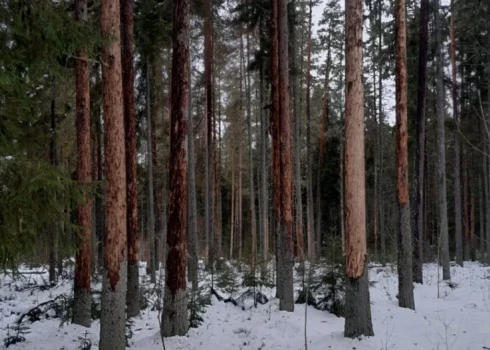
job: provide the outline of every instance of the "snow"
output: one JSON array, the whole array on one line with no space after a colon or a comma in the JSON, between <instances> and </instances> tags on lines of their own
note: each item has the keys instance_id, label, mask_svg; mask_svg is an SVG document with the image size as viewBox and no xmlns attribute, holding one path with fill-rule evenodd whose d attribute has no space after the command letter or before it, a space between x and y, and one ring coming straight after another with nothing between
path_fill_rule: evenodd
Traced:
<instances>
[{"instance_id":1,"label":"snow","mask_svg":"<svg viewBox=\"0 0 490 350\"><path fill-rule=\"evenodd\" d=\"M186 337L165 338L166 349L212 350L253 349L305 349L305 310L307 319L307 339L308 349L364 349L369 350L402 349L479 349L490 348L489 330L490 326L490 268L477 263L466 262L464 268L452 266L451 273L452 287L443 282L438 283L440 271L436 264L425 264L424 269L424 284L414 286L416 311L399 308L396 297L398 285L395 267L369 266L369 279L376 282L370 288L372 316L375 336L361 339L347 339L343 337L344 319L323 311L301 305L296 305L293 313L278 311L278 300L273 298L274 289L262 288L262 292L272 299L268 304L243 309L232 304L218 301L214 296L203 317L205 322L198 328L191 329ZM7 275L0 275L0 341L5 338L8 330L23 313L35 306L63 294L71 294L72 285L69 279L62 280L56 287L45 290L35 288L17 291L31 283L43 284L48 277L44 268L30 269L23 267L23 272L30 272L25 279L14 281ZM66 349L78 349L82 338L90 339L93 349L97 349L100 323L95 320L90 328L67 324L61 325L60 318L50 318L31 323L25 322L31 329L24 335L27 341L11 345L8 349ZM130 341L131 349L163 349L159 333L158 312L146 309L134 321L133 330L134 334ZM294 290L301 289L298 283Z\"/></svg>"}]
</instances>

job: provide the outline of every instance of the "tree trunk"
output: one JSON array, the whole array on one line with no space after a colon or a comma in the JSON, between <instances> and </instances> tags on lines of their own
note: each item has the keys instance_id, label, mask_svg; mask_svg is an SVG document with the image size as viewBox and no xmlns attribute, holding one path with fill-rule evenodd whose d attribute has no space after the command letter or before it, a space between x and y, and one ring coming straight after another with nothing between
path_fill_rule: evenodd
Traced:
<instances>
[{"instance_id":1,"label":"tree trunk","mask_svg":"<svg viewBox=\"0 0 490 350\"><path fill-rule=\"evenodd\" d=\"M308 36L307 45L307 56L306 79L306 110L307 124L306 137L307 159L307 233L308 241L313 241L314 239L313 197L312 172L312 161L311 138L311 68L312 32L312 6L313 8L312 0L310 0L309 3ZM315 255L320 257L322 242L320 241L316 243L316 250ZM310 256L310 258L314 258L314 256Z\"/></svg>"},{"instance_id":2,"label":"tree trunk","mask_svg":"<svg viewBox=\"0 0 490 350\"><path fill-rule=\"evenodd\" d=\"M80 204L77 209L77 224L80 228L80 232L77 236L77 249L75 261L74 296L73 323L87 327L90 327L91 321L91 296L90 275L91 271L90 250L92 221L91 214L91 200L86 198L83 204ZM90 132L90 96L88 56L84 49L78 49L76 55L78 59L75 61L76 81L76 118L77 140L77 151L78 155L77 164L77 181L83 184L91 183L91 155ZM77 21L87 21L87 0L77 0L74 5L75 13L75 17Z\"/></svg>"},{"instance_id":3,"label":"tree trunk","mask_svg":"<svg viewBox=\"0 0 490 350\"><path fill-rule=\"evenodd\" d=\"M469 239L470 241L470 231L469 212L470 208L469 207L468 182L468 175L467 166L466 155L463 148L462 173L463 175L462 180L463 202L463 225L464 231L463 242L463 247L464 251L463 258L470 261L469 253L470 253Z\"/></svg>"},{"instance_id":4,"label":"tree trunk","mask_svg":"<svg viewBox=\"0 0 490 350\"><path fill-rule=\"evenodd\" d=\"M50 228L48 228L49 232L47 233L48 237L48 262L49 266L48 270L49 274L49 281L51 285L56 284L57 280L56 272L57 254L57 239L58 223L54 222ZM55 112L56 102L56 89L54 77L52 81L51 92L50 115L51 138L50 139L49 152L50 164L55 167L57 166L56 137L56 116Z\"/></svg>"},{"instance_id":5,"label":"tree trunk","mask_svg":"<svg viewBox=\"0 0 490 350\"><path fill-rule=\"evenodd\" d=\"M299 91L301 90L298 86L298 78L299 74L297 64L297 44L296 35L297 31L296 27L299 22L297 19L296 0L293 0L291 4L293 22L291 26L291 52L290 56L292 75L292 95L294 130L293 140L294 144L294 181L295 203L295 219L296 223L295 228L297 244L296 256L299 261L301 258L303 242L303 212L302 197L301 174L301 140L300 135L301 119ZM310 251L307 255L311 258Z\"/></svg>"},{"instance_id":6,"label":"tree trunk","mask_svg":"<svg viewBox=\"0 0 490 350\"><path fill-rule=\"evenodd\" d=\"M436 22L435 26L436 30L437 50L436 62L437 66L436 85L437 100L438 142L438 189L439 211L439 234L440 240L438 249L441 253L441 257L443 272L443 280L450 280L449 259L448 224L447 213L446 181L445 132L444 90L443 81L444 76L443 67L443 47L439 21L439 0L436 0L435 12Z\"/></svg>"},{"instance_id":7,"label":"tree trunk","mask_svg":"<svg viewBox=\"0 0 490 350\"><path fill-rule=\"evenodd\" d=\"M156 259L155 222L155 207L154 202L155 198L154 193L153 162L152 132L151 101L151 89L150 66L149 60L147 57L146 68L146 82L147 86L146 99L147 125L147 149L148 183L148 205L147 209L148 215L148 226L150 246L150 261L149 265L150 281L152 283L156 283L156 269L157 263Z\"/></svg>"},{"instance_id":8,"label":"tree trunk","mask_svg":"<svg viewBox=\"0 0 490 350\"><path fill-rule=\"evenodd\" d=\"M484 208L484 204L483 204L485 196L484 188L482 182L481 173L479 176L478 186L480 194L479 199L479 227L480 225L479 232L480 230L479 237L479 242L480 244L479 248L480 252L480 261L485 261L484 257L485 255L485 231L484 212L483 214ZM483 157L487 157L484 154Z\"/></svg>"},{"instance_id":9,"label":"tree trunk","mask_svg":"<svg viewBox=\"0 0 490 350\"><path fill-rule=\"evenodd\" d=\"M128 317L133 317L138 315L140 311L139 293L138 246L137 178L136 167L136 138L134 83L134 62L133 64L134 50L133 17L133 5L131 0L121 0L121 23L122 57L123 91L124 101L125 134L126 162L127 198L127 226L128 260L128 288L126 297L127 303L127 313Z\"/></svg>"},{"instance_id":10,"label":"tree trunk","mask_svg":"<svg viewBox=\"0 0 490 350\"><path fill-rule=\"evenodd\" d=\"M187 134L188 150L188 181L187 185L188 193L188 234L187 238L188 248L188 270L189 280L192 284L192 290L196 293L198 286L198 248L197 225L197 209L196 190L195 167L194 142L193 120L192 105L192 86L191 63L190 54L189 52L188 84L189 88L188 97L188 130Z\"/></svg>"},{"instance_id":11,"label":"tree trunk","mask_svg":"<svg viewBox=\"0 0 490 350\"><path fill-rule=\"evenodd\" d=\"M412 247L410 221L409 186L408 173L408 138L407 105L407 80L406 57L406 23L405 0L396 0L395 4L396 64L396 147L397 178L396 183L399 216L398 253L398 282L399 287L398 298L400 307L415 309L413 290L412 263Z\"/></svg>"},{"instance_id":12,"label":"tree trunk","mask_svg":"<svg viewBox=\"0 0 490 350\"><path fill-rule=\"evenodd\" d=\"M423 210L424 206L424 186L425 137L426 123L425 119L426 99L427 58L428 54L428 30L429 8L429 0L422 0L420 7L419 47L418 59L417 92L417 99L415 125L416 131L416 141L414 175L414 190L413 223L412 229L413 235L413 274L414 282L423 284L423 232L424 214Z\"/></svg>"},{"instance_id":13,"label":"tree trunk","mask_svg":"<svg viewBox=\"0 0 490 350\"><path fill-rule=\"evenodd\" d=\"M456 127L454 134L454 153L455 151L454 160L454 189L455 211L455 230L456 252L456 263L461 266L463 266L463 247L462 236L461 213L461 195L460 172L460 145L458 123L458 108L456 74L456 64L455 39L454 12L451 17L450 31L451 47L450 51L451 53L452 87L453 116Z\"/></svg>"},{"instance_id":14,"label":"tree trunk","mask_svg":"<svg viewBox=\"0 0 490 350\"><path fill-rule=\"evenodd\" d=\"M212 2L207 0L204 6L205 15L204 22L204 75L205 97L205 105L206 135L205 158L205 228L206 245L205 255L209 260L212 265L213 262L213 237L212 233L213 225L213 217L212 178L211 169L213 153L212 144L213 97L212 74L213 46L212 39L213 23Z\"/></svg>"},{"instance_id":15,"label":"tree trunk","mask_svg":"<svg viewBox=\"0 0 490 350\"><path fill-rule=\"evenodd\" d=\"M345 94L345 130L344 153L345 232L346 270L347 280L344 336L351 338L374 335L372 326L369 289L366 264L367 249L366 244L365 174L364 137L364 113L363 109L364 99L362 76L362 0L346 0L345 9L345 31L346 35L345 72L346 85Z\"/></svg>"},{"instance_id":16,"label":"tree trunk","mask_svg":"<svg viewBox=\"0 0 490 350\"><path fill-rule=\"evenodd\" d=\"M126 174L124 140L124 124L121 63L120 26L120 9L118 0L107 0L100 3L101 12L100 19L102 36L112 38L110 44L102 45L103 103L104 110L105 146L105 170L106 174L105 197L105 218L104 257L105 275L103 281L100 340L99 347L103 349L125 350L125 325L126 317L125 308L127 284L126 243L127 232L126 209Z\"/></svg>"},{"instance_id":17,"label":"tree trunk","mask_svg":"<svg viewBox=\"0 0 490 350\"><path fill-rule=\"evenodd\" d=\"M256 222L255 209L254 181L253 166L253 157L252 134L252 126L251 103L251 91L250 73L248 68L250 63L250 45L249 34L247 31L247 53L246 76L246 99L248 135L249 159L249 179L250 213L251 248L251 269L255 274L255 259L256 237L256 230L255 226Z\"/></svg>"},{"instance_id":18,"label":"tree trunk","mask_svg":"<svg viewBox=\"0 0 490 350\"><path fill-rule=\"evenodd\" d=\"M382 62L383 50L382 10L383 4L382 0L378 0L378 30L379 34L378 39L378 66L379 70L378 89L378 120L377 139L379 164L378 185L378 196L379 200L378 205L380 250L380 260L382 265L385 266L386 262L385 236L386 234L384 214L384 169L383 162L384 164L383 136L382 129L384 124L383 99L383 71Z\"/></svg>"},{"instance_id":19,"label":"tree trunk","mask_svg":"<svg viewBox=\"0 0 490 350\"><path fill-rule=\"evenodd\" d=\"M186 294L186 247L187 213L187 173L186 146L189 82L189 34L190 0L173 0L173 27L172 38L173 48L172 57L171 122L169 172L169 181L170 187L168 212L169 212L167 241L168 253L166 267L166 284L164 302L164 308L162 316L162 335L166 337L178 335L182 336L186 334L188 330L187 301Z\"/></svg>"}]
</instances>

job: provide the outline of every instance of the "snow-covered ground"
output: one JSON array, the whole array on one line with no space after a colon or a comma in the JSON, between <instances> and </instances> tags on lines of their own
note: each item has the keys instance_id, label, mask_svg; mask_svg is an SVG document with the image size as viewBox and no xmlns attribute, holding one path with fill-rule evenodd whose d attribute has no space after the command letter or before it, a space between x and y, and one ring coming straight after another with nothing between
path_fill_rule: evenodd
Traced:
<instances>
[{"instance_id":1,"label":"snow-covered ground","mask_svg":"<svg viewBox=\"0 0 490 350\"><path fill-rule=\"evenodd\" d=\"M375 336L361 339L347 339L343 337L344 319L323 311L297 304L294 313L278 312L278 302L273 297L269 303L245 310L230 303L219 302L214 296L204 315L204 323L198 328L191 329L187 336L164 339L167 350L190 349L208 350L259 349L305 349L305 336L309 350L338 349L361 349L372 350L399 349L490 349L490 267L467 262L464 268L452 267L451 272L452 288L443 283L438 284L438 267L434 264L424 265L424 285L415 285L416 311L399 308L397 302L397 273L390 267L383 268L371 266L369 270L369 279L377 282L370 288L372 314ZM26 279L14 281L6 275L0 275L0 348L5 348L3 340L23 313L41 303L62 294L69 295L72 287L69 281L59 283L56 287L43 291L38 288L17 291L33 281L40 283L47 278L47 274L28 274ZM9 349L51 350L66 349L79 349L81 338L90 339L93 349L98 349L99 321L94 321L90 329L70 324L61 325L60 318L43 319L32 324L26 322L30 329L24 336L26 341L10 346ZM130 340L131 349L163 349L159 333L158 312L148 308L136 319L132 329L134 334ZM272 298L274 290L263 288L264 293ZM307 322L305 335L305 310Z\"/></svg>"}]
</instances>

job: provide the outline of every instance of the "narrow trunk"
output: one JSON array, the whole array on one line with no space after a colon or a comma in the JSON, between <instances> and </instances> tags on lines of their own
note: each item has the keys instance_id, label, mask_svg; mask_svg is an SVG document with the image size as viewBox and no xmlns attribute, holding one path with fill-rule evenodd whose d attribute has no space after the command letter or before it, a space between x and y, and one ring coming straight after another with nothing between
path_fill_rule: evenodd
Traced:
<instances>
[{"instance_id":1,"label":"narrow trunk","mask_svg":"<svg viewBox=\"0 0 490 350\"><path fill-rule=\"evenodd\" d=\"M50 164L55 167L57 166L56 138L56 116L55 112L56 102L56 93L54 77L52 81L51 92L50 115L50 129L51 135L50 139L49 152ZM49 280L50 284L56 284L57 280L56 272L57 254L57 223L53 223L53 225L49 228L48 237L48 247L49 253L48 259L49 269L48 267L49 275Z\"/></svg>"},{"instance_id":2,"label":"narrow trunk","mask_svg":"<svg viewBox=\"0 0 490 350\"><path fill-rule=\"evenodd\" d=\"M90 249L92 221L91 212L91 200L87 197L82 205L81 203L77 209L77 224L80 228L80 232L77 236L77 248L75 260L74 295L73 323L81 325L86 327L90 327L91 321L91 297L90 274L91 272ZM91 155L90 132L90 96L88 56L84 49L78 49L76 55L78 59L75 61L76 81L76 118L77 140L77 151L78 155L77 164L77 180L82 184L86 184L91 182ZM75 13L75 17L77 21L87 21L87 0L77 0L74 5Z\"/></svg>"},{"instance_id":3,"label":"narrow trunk","mask_svg":"<svg viewBox=\"0 0 490 350\"><path fill-rule=\"evenodd\" d=\"M164 307L162 315L162 335L168 337L177 335L182 336L188 332L188 323L186 289L186 256L187 212L187 163L186 146L189 82L189 36L190 0L173 0L172 64L170 148L169 169L169 176L168 227L167 242L168 252L166 265Z\"/></svg>"},{"instance_id":4,"label":"narrow trunk","mask_svg":"<svg viewBox=\"0 0 490 350\"><path fill-rule=\"evenodd\" d=\"M346 0L345 21L345 32L346 36L345 45L345 77L346 81L345 98L344 182L346 271L347 277L345 319L344 335L351 338L374 335L372 326L369 289L367 273L366 224L365 191L364 129L364 98L362 78L362 0Z\"/></svg>"},{"instance_id":5,"label":"narrow trunk","mask_svg":"<svg viewBox=\"0 0 490 350\"><path fill-rule=\"evenodd\" d=\"M470 250L469 242L470 238L469 205L468 184L468 175L466 157L465 153L463 150L462 171L463 176L462 179L463 201L463 227L464 231L463 242L463 247L464 251L463 258L467 260L470 260L469 254Z\"/></svg>"},{"instance_id":6,"label":"narrow trunk","mask_svg":"<svg viewBox=\"0 0 490 350\"><path fill-rule=\"evenodd\" d=\"M314 239L313 195L312 172L312 160L311 137L311 63L312 37L312 6L313 8L312 0L310 0L309 3L308 31L307 50L306 79L306 112L307 124L306 137L307 159L307 175L306 173L307 181L307 237L308 241L313 241ZM321 254L322 241L318 241L316 244L316 249L315 256L320 256ZM310 256L310 258L314 258L314 256Z\"/></svg>"},{"instance_id":7,"label":"narrow trunk","mask_svg":"<svg viewBox=\"0 0 490 350\"><path fill-rule=\"evenodd\" d=\"M470 178L470 184L471 184L469 188L470 196L470 211L469 215L470 231L470 236L469 238L470 240L469 244L470 248L470 255L469 255L471 260L474 261L476 260L475 239L475 204L474 191L473 180L472 182Z\"/></svg>"},{"instance_id":8,"label":"narrow trunk","mask_svg":"<svg viewBox=\"0 0 490 350\"><path fill-rule=\"evenodd\" d=\"M188 195L187 199L188 203L188 234L187 238L188 250L188 272L189 280L192 284L192 290L196 293L198 285L198 257L197 216L196 184L195 171L194 138L193 123L192 100L192 88L191 61L189 56L188 81L189 90L188 95L188 129L187 133L188 151L188 181L187 185Z\"/></svg>"},{"instance_id":9,"label":"narrow trunk","mask_svg":"<svg viewBox=\"0 0 490 350\"><path fill-rule=\"evenodd\" d=\"M423 284L423 239L424 197L425 139L426 122L425 120L426 98L427 61L428 53L428 36L429 0L422 0L420 7L419 47L418 59L417 90L417 99L415 125L416 131L416 141L414 175L414 190L413 223L412 229L413 235L413 274L414 282Z\"/></svg>"},{"instance_id":10,"label":"narrow trunk","mask_svg":"<svg viewBox=\"0 0 490 350\"><path fill-rule=\"evenodd\" d=\"M408 137L407 104L407 80L406 57L406 23L405 0L395 0L396 70L396 149L397 177L396 184L399 215L398 252L398 298L400 307L415 309L413 290L412 263L412 247L410 221L409 186L408 173Z\"/></svg>"},{"instance_id":11,"label":"narrow trunk","mask_svg":"<svg viewBox=\"0 0 490 350\"><path fill-rule=\"evenodd\" d=\"M155 234L155 215L154 211L155 207L154 202L155 197L154 194L153 167L153 158L152 135L151 100L151 89L150 68L149 59L147 59L146 70L146 79L147 89L146 93L147 131L147 149L148 183L148 205L147 209L148 217L148 226L150 246L150 261L149 265L150 281L152 283L156 283L156 257Z\"/></svg>"},{"instance_id":12,"label":"narrow trunk","mask_svg":"<svg viewBox=\"0 0 490 350\"><path fill-rule=\"evenodd\" d=\"M229 259L232 260L233 258L234 239L235 231L235 220L234 222L235 214L235 171L234 154L234 150L232 150L231 159L231 210L230 223L231 221L230 228L230 238L229 255Z\"/></svg>"},{"instance_id":13,"label":"narrow trunk","mask_svg":"<svg viewBox=\"0 0 490 350\"><path fill-rule=\"evenodd\" d=\"M437 68L436 83L437 105L437 119L438 125L437 129L438 139L438 184L439 218L439 234L440 240L438 249L441 253L441 259L443 271L443 280L450 280L449 257L448 226L447 211L446 182L445 129L444 92L443 80L444 76L443 67L443 60L442 39L439 21L439 0L436 0L435 13L436 22L435 27L436 32L437 48L436 62Z\"/></svg>"},{"instance_id":14,"label":"narrow trunk","mask_svg":"<svg viewBox=\"0 0 490 350\"><path fill-rule=\"evenodd\" d=\"M458 123L458 107L456 75L456 64L455 41L454 9L451 18L450 30L451 48L450 50L451 54L452 88L452 94L453 116L456 127L454 134L454 189L455 211L455 230L456 252L456 263L461 266L463 266L463 247L462 236L461 213L461 195L460 172L460 145Z\"/></svg>"},{"instance_id":15,"label":"narrow trunk","mask_svg":"<svg viewBox=\"0 0 490 350\"><path fill-rule=\"evenodd\" d=\"M484 215L483 210L484 212L484 206L483 202L485 197L484 188L483 189L481 174L479 176L478 186L480 194L479 197L479 231L479 239L480 247L479 245L480 257L480 261L485 261L484 257L485 249L485 228Z\"/></svg>"},{"instance_id":16,"label":"narrow trunk","mask_svg":"<svg viewBox=\"0 0 490 350\"><path fill-rule=\"evenodd\" d=\"M102 36L113 39L108 43L102 46L102 58L103 90L105 158L105 216L104 259L105 275L103 281L99 347L103 349L124 350L126 341L125 337L126 305L127 275L126 252L127 223L126 218L126 174L124 140L124 125L121 63L120 28L120 13L119 0L107 0L100 3L101 12L100 19Z\"/></svg>"}]
</instances>

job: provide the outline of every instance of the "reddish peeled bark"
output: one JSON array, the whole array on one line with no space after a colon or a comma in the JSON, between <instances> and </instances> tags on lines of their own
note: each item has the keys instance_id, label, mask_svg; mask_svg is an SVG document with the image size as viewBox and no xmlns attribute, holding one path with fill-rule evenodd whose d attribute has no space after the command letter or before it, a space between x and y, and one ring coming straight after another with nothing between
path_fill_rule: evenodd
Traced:
<instances>
[{"instance_id":1,"label":"reddish peeled bark","mask_svg":"<svg viewBox=\"0 0 490 350\"><path fill-rule=\"evenodd\" d=\"M121 55L120 38L120 23L119 0L106 0L101 3L101 14L100 18L103 37L111 38L110 43L102 46L102 55L103 95L104 129L105 171L106 175L105 188L105 225L104 248L104 261L105 269L112 291L114 291L120 278L119 274L121 266L125 259L127 225L126 218L126 192L125 143L122 86Z\"/></svg>"},{"instance_id":2,"label":"reddish peeled bark","mask_svg":"<svg viewBox=\"0 0 490 350\"><path fill-rule=\"evenodd\" d=\"M90 97L88 56L85 49L78 49L76 55L77 57L75 69L76 73L76 118L77 140L77 181L84 184L91 182L91 153L90 130ZM75 296L79 290L90 294L90 263L90 248L92 224L91 209L91 200L87 197L84 202L77 207L77 223L81 229L77 237L77 247L74 282ZM75 2L75 18L80 21L85 21L86 17L87 5L86 0L79 0ZM79 323L78 316L74 314L74 319L75 323ZM90 318L87 323L90 325ZM81 312L78 308L76 312Z\"/></svg>"}]
</instances>

